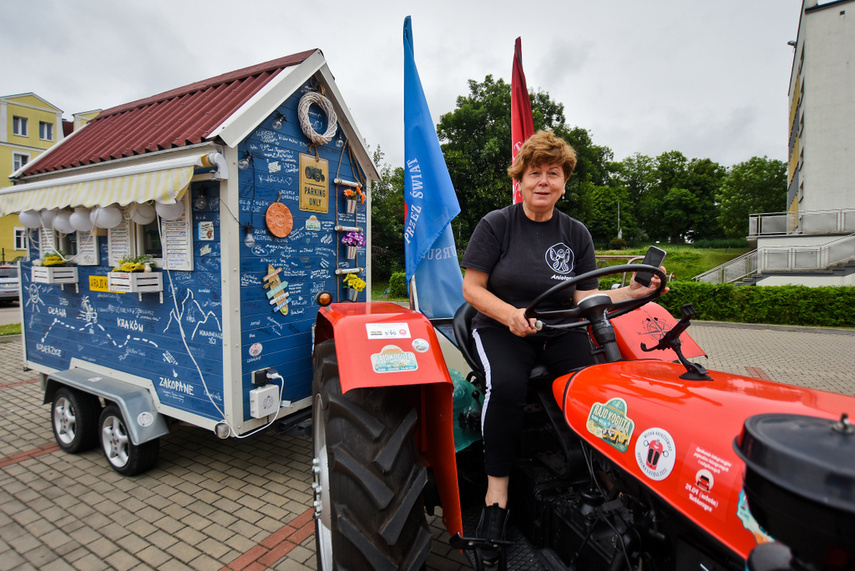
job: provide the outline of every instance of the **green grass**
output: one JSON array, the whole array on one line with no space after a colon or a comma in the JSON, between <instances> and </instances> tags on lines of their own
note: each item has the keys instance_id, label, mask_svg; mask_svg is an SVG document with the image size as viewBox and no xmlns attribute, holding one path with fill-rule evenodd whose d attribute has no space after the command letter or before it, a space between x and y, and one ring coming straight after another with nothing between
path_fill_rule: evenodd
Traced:
<instances>
[{"instance_id":1,"label":"green grass","mask_svg":"<svg viewBox=\"0 0 855 571\"><path fill-rule=\"evenodd\" d=\"M21 334L21 323L13 323L15 324L0 325L0 336L10 335Z\"/></svg>"},{"instance_id":2,"label":"green grass","mask_svg":"<svg viewBox=\"0 0 855 571\"><path fill-rule=\"evenodd\" d=\"M669 274L673 274L673 279L680 281L689 281L694 277L732 259L747 253L749 249L728 248L724 249L696 249L686 245L657 244L657 246L665 250L667 255L663 264ZM616 251L598 251L597 255L632 255L643 256L647 248L639 248ZM608 260L608 265L615 265L625 263L625 260Z\"/></svg>"},{"instance_id":3,"label":"green grass","mask_svg":"<svg viewBox=\"0 0 855 571\"><path fill-rule=\"evenodd\" d=\"M389 286L388 280L374 280L372 284L371 300L376 301L406 302L408 302L408 298L397 298L386 296L384 294Z\"/></svg>"}]
</instances>

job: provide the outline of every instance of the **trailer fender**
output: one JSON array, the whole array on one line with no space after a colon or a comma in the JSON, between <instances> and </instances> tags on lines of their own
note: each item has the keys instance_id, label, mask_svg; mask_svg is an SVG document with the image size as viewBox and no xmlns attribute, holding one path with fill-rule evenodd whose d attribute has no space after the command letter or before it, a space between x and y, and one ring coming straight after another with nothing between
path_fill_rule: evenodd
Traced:
<instances>
[{"instance_id":1,"label":"trailer fender","mask_svg":"<svg viewBox=\"0 0 855 571\"><path fill-rule=\"evenodd\" d=\"M51 402L57 389L64 385L105 399L118 405L124 418L132 443L139 445L166 435L169 431L165 417L157 411L153 398L148 390L113 378L79 368L73 368L68 370L58 371L48 374L45 388L44 403Z\"/></svg>"}]
</instances>

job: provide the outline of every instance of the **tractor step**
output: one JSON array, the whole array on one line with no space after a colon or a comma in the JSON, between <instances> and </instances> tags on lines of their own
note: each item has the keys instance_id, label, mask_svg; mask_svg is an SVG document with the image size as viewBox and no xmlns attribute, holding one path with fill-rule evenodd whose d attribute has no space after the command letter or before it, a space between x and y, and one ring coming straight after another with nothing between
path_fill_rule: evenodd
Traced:
<instances>
[{"instance_id":1,"label":"tractor step","mask_svg":"<svg viewBox=\"0 0 855 571\"><path fill-rule=\"evenodd\" d=\"M570 571L550 549L537 550L510 520L506 529L505 556L507 571ZM482 509L474 506L463 511L463 519L464 537L470 540L459 538L455 547L461 549L474 569L494 569L501 571L499 565L492 567L486 567L479 564L474 547L467 547L467 544L472 545L479 543L475 533Z\"/></svg>"}]
</instances>

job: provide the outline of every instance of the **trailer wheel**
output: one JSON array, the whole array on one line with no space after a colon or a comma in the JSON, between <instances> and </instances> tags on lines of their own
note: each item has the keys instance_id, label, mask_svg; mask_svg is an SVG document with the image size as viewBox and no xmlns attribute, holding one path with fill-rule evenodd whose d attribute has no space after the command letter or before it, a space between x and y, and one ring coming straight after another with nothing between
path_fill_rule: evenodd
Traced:
<instances>
[{"instance_id":1,"label":"trailer wheel","mask_svg":"<svg viewBox=\"0 0 855 571\"><path fill-rule=\"evenodd\" d=\"M112 468L117 472L125 476L131 476L139 474L153 467L159 457L159 440L155 439L138 445L133 444L120 410L115 404L108 404L101 414L99 423L101 444L105 456Z\"/></svg>"},{"instance_id":2,"label":"trailer wheel","mask_svg":"<svg viewBox=\"0 0 855 571\"><path fill-rule=\"evenodd\" d=\"M313 424L315 521L318 567L322 571L337 569L376 569L380 570L421 569L429 553L431 540L422 500L422 491L427 480L426 468L418 461L414 440L417 412L402 397L401 388L354 389L342 396L334 343L330 340L318 345L315 352Z\"/></svg>"},{"instance_id":3,"label":"trailer wheel","mask_svg":"<svg viewBox=\"0 0 855 571\"><path fill-rule=\"evenodd\" d=\"M75 454L86 451L97 445L98 420L101 407L100 402L96 396L66 387L60 387L53 396L51 411L53 432L57 443L61 449L69 453Z\"/></svg>"}]
</instances>

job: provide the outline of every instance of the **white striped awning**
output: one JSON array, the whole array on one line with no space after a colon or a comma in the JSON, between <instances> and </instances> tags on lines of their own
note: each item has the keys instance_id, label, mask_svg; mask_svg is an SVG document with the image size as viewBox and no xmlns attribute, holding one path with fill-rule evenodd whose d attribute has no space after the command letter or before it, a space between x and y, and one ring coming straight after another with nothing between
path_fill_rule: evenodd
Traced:
<instances>
[{"instance_id":1,"label":"white striped awning","mask_svg":"<svg viewBox=\"0 0 855 571\"><path fill-rule=\"evenodd\" d=\"M154 200L166 204L175 203L186 191L191 181L196 166L225 165L218 153L216 158L206 153L167 159L89 173L57 178L0 189L0 215L25 211L82 206L89 207L117 204L123 206L133 203L141 203Z\"/></svg>"}]
</instances>

